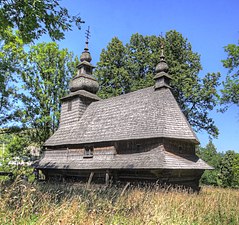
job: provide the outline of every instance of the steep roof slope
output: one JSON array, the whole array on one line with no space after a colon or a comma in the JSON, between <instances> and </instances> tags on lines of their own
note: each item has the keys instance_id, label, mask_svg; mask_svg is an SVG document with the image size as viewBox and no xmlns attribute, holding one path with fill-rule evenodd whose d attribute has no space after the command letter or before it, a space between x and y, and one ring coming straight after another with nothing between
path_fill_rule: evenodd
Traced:
<instances>
[{"instance_id":1,"label":"steep roof slope","mask_svg":"<svg viewBox=\"0 0 239 225\"><path fill-rule=\"evenodd\" d=\"M154 87L150 87L135 92L92 103L86 110L79 122L71 126L60 126L58 130L46 141L45 146L52 146L72 144L82 144L102 142L123 140L153 138L162 137L190 140L195 143L199 143L197 138L187 121L177 103L169 88L162 88L155 90Z\"/></svg>"}]
</instances>

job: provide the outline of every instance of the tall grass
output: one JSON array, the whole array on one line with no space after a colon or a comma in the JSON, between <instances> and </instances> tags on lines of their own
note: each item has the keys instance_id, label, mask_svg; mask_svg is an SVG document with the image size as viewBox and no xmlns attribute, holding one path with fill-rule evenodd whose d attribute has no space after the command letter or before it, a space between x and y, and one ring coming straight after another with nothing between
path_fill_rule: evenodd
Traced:
<instances>
[{"instance_id":1,"label":"tall grass","mask_svg":"<svg viewBox=\"0 0 239 225\"><path fill-rule=\"evenodd\" d=\"M150 224L170 225L177 224L184 225L188 224L193 225L239 224L239 190L204 187L199 194L191 194L182 190L175 190L171 191L157 187L128 187L122 196L123 187L114 187L108 188L93 186L91 190L87 190L84 185L64 184L31 184L18 180L11 184L1 184L0 195L0 224L62 224L80 224L84 225L93 224L128 224Z\"/></svg>"}]
</instances>

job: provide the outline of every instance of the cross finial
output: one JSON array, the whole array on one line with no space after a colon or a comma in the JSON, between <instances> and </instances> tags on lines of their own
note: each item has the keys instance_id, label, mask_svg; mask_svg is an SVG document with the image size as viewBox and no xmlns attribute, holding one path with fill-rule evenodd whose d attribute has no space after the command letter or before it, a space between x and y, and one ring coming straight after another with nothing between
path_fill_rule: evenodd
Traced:
<instances>
[{"instance_id":1,"label":"cross finial","mask_svg":"<svg viewBox=\"0 0 239 225\"><path fill-rule=\"evenodd\" d=\"M161 61L164 60L165 56L164 58L164 45L162 41L161 46L161 53L160 57Z\"/></svg>"},{"instance_id":2,"label":"cross finial","mask_svg":"<svg viewBox=\"0 0 239 225\"><path fill-rule=\"evenodd\" d=\"M88 26L88 28L85 33L86 37L85 35L86 38L86 42L89 42L89 39L91 35L90 34L90 26Z\"/></svg>"},{"instance_id":3,"label":"cross finial","mask_svg":"<svg viewBox=\"0 0 239 225\"><path fill-rule=\"evenodd\" d=\"M88 26L88 28L85 33L86 40L86 44L85 51L88 51L88 47L89 39L91 35L90 34L90 26Z\"/></svg>"},{"instance_id":4,"label":"cross finial","mask_svg":"<svg viewBox=\"0 0 239 225\"><path fill-rule=\"evenodd\" d=\"M162 32L161 33L160 35L161 39L161 48L160 46L161 50L161 54L160 57L161 61L164 60L165 56L164 58L164 44Z\"/></svg>"}]
</instances>

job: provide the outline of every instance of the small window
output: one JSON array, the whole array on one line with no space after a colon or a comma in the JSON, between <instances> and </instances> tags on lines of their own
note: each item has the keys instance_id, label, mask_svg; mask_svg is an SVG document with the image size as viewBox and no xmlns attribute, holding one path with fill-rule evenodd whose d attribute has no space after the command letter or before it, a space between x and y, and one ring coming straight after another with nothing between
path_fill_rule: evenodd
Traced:
<instances>
[{"instance_id":1,"label":"small window","mask_svg":"<svg viewBox=\"0 0 239 225\"><path fill-rule=\"evenodd\" d=\"M183 151L182 146L179 146L179 153L183 153Z\"/></svg>"},{"instance_id":2,"label":"small window","mask_svg":"<svg viewBox=\"0 0 239 225\"><path fill-rule=\"evenodd\" d=\"M139 152L141 149L141 145L139 144L136 145L137 152Z\"/></svg>"},{"instance_id":3,"label":"small window","mask_svg":"<svg viewBox=\"0 0 239 225\"><path fill-rule=\"evenodd\" d=\"M72 109L72 101L69 101L68 104L68 111L71 111Z\"/></svg>"},{"instance_id":4,"label":"small window","mask_svg":"<svg viewBox=\"0 0 239 225\"><path fill-rule=\"evenodd\" d=\"M87 158L92 158L93 156L93 146L86 146L84 149L84 156L82 157Z\"/></svg>"},{"instance_id":5,"label":"small window","mask_svg":"<svg viewBox=\"0 0 239 225\"><path fill-rule=\"evenodd\" d=\"M86 73L89 74L91 74L91 68L86 67L88 68L86 68Z\"/></svg>"}]
</instances>

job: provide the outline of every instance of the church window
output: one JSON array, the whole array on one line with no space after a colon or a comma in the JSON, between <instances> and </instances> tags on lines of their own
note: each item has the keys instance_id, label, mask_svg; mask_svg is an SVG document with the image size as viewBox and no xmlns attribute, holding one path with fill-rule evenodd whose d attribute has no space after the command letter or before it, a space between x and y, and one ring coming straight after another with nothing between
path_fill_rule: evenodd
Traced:
<instances>
[{"instance_id":1,"label":"church window","mask_svg":"<svg viewBox=\"0 0 239 225\"><path fill-rule=\"evenodd\" d=\"M183 151L182 146L179 146L179 153L183 153Z\"/></svg>"},{"instance_id":2,"label":"church window","mask_svg":"<svg viewBox=\"0 0 239 225\"><path fill-rule=\"evenodd\" d=\"M93 146L85 146L84 151L84 156L82 157L87 158L92 158L93 156Z\"/></svg>"},{"instance_id":3,"label":"church window","mask_svg":"<svg viewBox=\"0 0 239 225\"><path fill-rule=\"evenodd\" d=\"M68 111L71 111L72 109L72 101L69 101L68 104Z\"/></svg>"}]
</instances>

